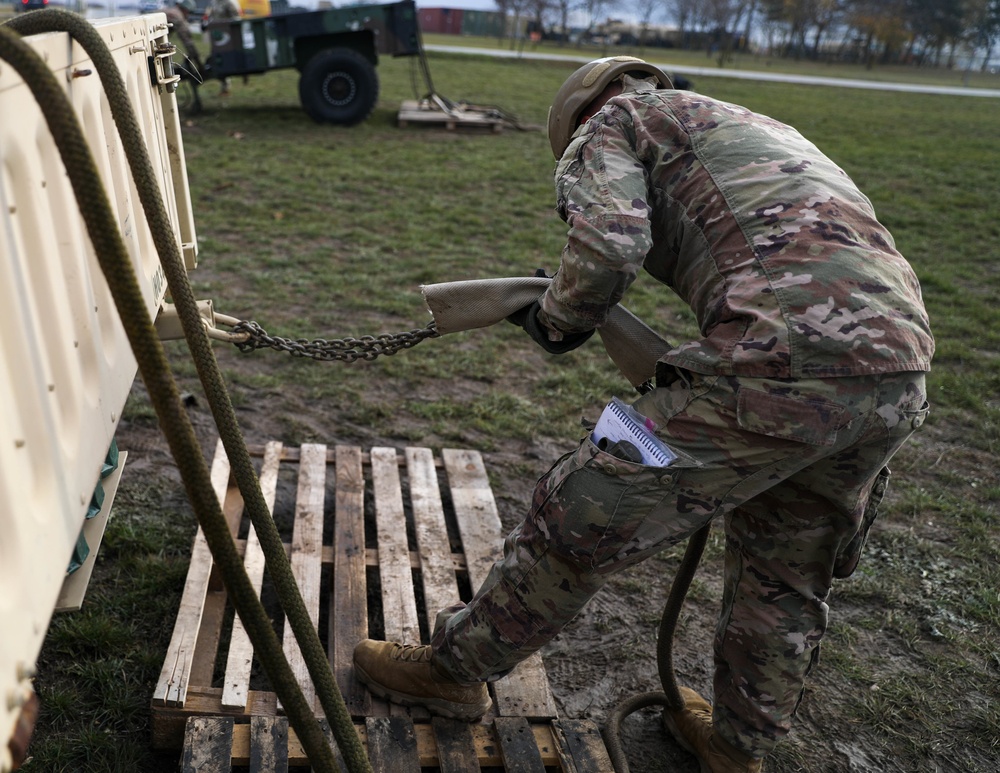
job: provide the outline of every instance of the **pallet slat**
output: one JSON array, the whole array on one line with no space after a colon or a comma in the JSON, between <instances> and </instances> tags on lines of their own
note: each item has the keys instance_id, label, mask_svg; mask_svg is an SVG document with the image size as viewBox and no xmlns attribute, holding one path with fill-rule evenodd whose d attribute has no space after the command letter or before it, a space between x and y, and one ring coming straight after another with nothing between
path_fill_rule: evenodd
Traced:
<instances>
[{"instance_id":1,"label":"pallet slat","mask_svg":"<svg viewBox=\"0 0 1000 773\"><path fill-rule=\"evenodd\" d=\"M471 582L474 591L484 582L495 561L501 558L500 545L502 526L480 453L473 451L443 448L442 455L447 472ZM516 667L510 674L492 685L496 701L497 710L501 715L552 718L558 715L540 654L536 653Z\"/></svg>"},{"instance_id":2,"label":"pallet slat","mask_svg":"<svg viewBox=\"0 0 1000 773\"><path fill-rule=\"evenodd\" d=\"M253 716L250 723L250 744L249 763L250 773L288 773L288 745L289 725L286 717Z\"/></svg>"},{"instance_id":3,"label":"pallet slat","mask_svg":"<svg viewBox=\"0 0 1000 773\"><path fill-rule=\"evenodd\" d=\"M442 501L438 484L436 467L430 448L407 448L405 452L410 488L410 499L413 512L423 586L427 628L433 633L435 619L438 611L457 602L460 598Z\"/></svg>"},{"instance_id":4,"label":"pallet slat","mask_svg":"<svg viewBox=\"0 0 1000 773\"><path fill-rule=\"evenodd\" d=\"M466 773L477 770L479 764L475 740L469 723L440 717L434 717L430 720L437 749L438 763L441 773Z\"/></svg>"},{"instance_id":5,"label":"pallet slat","mask_svg":"<svg viewBox=\"0 0 1000 773\"><path fill-rule=\"evenodd\" d=\"M497 717L494 723L498 738L505 769L509 773L545 773L545 765L536 746L534 737L529 722L522 717Z\"/></svg>"},{"instance_id":6,"label":"pallet slat","mask_svg":"<svg viewBox=\"0 0 1000 773\"><path fill-rule=\"evenodd\" d=\"M354 716L373 716L373 697L354 676L352 659L354 648L358 641L368 637L368 619L364 514L364 483L361 448L357 447L337 446L335 456L336 468L335 497L334 554L338 559L334 562L329 617L329 636L332 665L336 679L349 712ZM387 707L382 703L381 715L387 714Z\"/></svg>"},{"instance_id":7,"label":"pallet slat","mask_svg":"<svg viewBox=\"0 0 1000 773\"><path fill-rule=\"evenodd\" d=\"M313 627L318 629L322 562L321 556L326 474L326 446L316 444L304 444L301 448L301 454L294 526L292 539L291 568L299 588ZM289 663L308 703L315 706L315 690L307 666L287 617L284 630L283 648Z\"/></svg>"},{"instance_id":8,"label":"pallet slat","mask_svg":"<svg viewBox=\"0 0 1000 773\"><path fill-rule=\"evenodd\" d=\"M420 773L421 768L413 722L407 717L382 717L366 719L367 741L367 751L373 770L388 771L395 773Z\"/></svg>"},{"instance_id":9,"label":"pallet slat","mask_svg":"<svg viewBox=\"0 0 1000 773\"><path fill-rule=\"evenodd\" d=\"M231 773L231 753L234 722L232 718L220 717L191 717L188 722L181 765L181 773Z\"/></svg>"},{"instance_id":10,"label":"pallet slat","mask_svg":"<svg viewBox=\"0 0 1000 773\"><path fill-rule=\"evenodd\" d=\"M225 673L222 701L222 705L227 708L245 708L249 691L249 684L253 659L253 646L238 613L234 618ZM260 479L261 491L269 512L273 514L282 444L276 441L268 443L265 450ZM265 565L264 554L255 530L251 523L247 538L244 555L244 565L252 585L259 597L263 580Z\"/></svg>"},{"instance_id":11,"label":"pallet slat","mask_svg":"<svg viewBox=\"0 0 1000 773\"><path fill-rule=\"evenodd\" d=\"M593 722L586 720L560 720L552 723L556 738L565 759L573 762L564 764L564 769L569 773L588 773L592 771L610 771L614 768L598 727Z\"/></svg>"},{"instance_id":12,"label":"pallet slat","mask_svg":"<svg viewBox=\"0 0 1000 773\"><path fill-rule=\"evenodd\" d=\"M390 448L372 448L371 461L374 495L385 635L386 640L407 643L420 642L419 622L410 566L404 506L402 498L396 449Z\"/></svg>"},{"instance_id":13,"label":"pallet slat","mask_svg":"<svg viewBox=\"0 0 1000 773\"><path fill-rule=\"evenodd\" d=\"M190 682L205 601L213 564L211 553L200 526L195 538L188 572L166 658L153 697L153 705L184 706ZM210 474L212 487L220 503L224 503L230 476L230 466L220 438L217 446Z\"/></svg>"}]
</instances>

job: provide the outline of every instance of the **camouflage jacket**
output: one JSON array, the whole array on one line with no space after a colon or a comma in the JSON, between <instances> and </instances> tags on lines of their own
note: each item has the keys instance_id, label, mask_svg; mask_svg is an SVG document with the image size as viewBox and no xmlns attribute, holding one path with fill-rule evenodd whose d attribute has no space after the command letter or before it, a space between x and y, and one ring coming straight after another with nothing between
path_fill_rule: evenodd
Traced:
<instances>
[{"instance_id":1,"label":"camouflage jacket","mask_svg":"<svg viewBox=\"0 0 1000 773\"><path fill-rule=\"evenodd\" d=\"M871 204L844 172L793 128L744 108L690 92L667 90L635 92L614 98L578 131L556 168L557 207L570 230L558 273L543 299L540 318L555 337L600 326L642 268L675 291L694 311L703 337L677 345L661 360L699 373L756 377L829 377L929 369L934 345L915 274L875 215Z\"/></svg>"}]
</instances>

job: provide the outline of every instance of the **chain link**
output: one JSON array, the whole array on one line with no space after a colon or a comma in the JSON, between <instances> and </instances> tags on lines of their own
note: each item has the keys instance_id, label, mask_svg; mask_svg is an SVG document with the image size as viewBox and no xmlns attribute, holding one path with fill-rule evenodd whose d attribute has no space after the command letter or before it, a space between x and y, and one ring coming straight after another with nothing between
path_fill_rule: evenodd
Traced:
<instances>
[{"instance_id":1,"label":"chain link","mask_svg":"<svg viewBox=\"0 0 1000 773\"><path fill-rule=\"evenodd\" d=\"M392 355L404 349L411 348L426 339L440 336L433 321L424 328L399 333L374 336L351 337L340 339L292 339L269 335L255 321L240 321L233 326L233 334L247 337L234 343L241 352L250 352L258 349L269 348L287 352L294 356L323 361L333 361L354 362L358 360L373 360L382 355Z\"/></svg>"}]
</instances>

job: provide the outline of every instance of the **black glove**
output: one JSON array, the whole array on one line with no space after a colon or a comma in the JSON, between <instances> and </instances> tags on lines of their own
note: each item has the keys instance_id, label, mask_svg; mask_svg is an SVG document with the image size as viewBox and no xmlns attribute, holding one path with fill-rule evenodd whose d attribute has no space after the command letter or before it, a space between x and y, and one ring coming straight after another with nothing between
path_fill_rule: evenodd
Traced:
<instances>
[{"instance_id":1,"label":"black glove","mask_svg":"<svg viewBox=\"0 0 1000 773\"><path fill-rule=\"evenodd\" d=\"M581 333L563 334L563 341L551 341L544 326L537 320L537 314L540 309L540 301L536 301L509 315L506 320L523 328L533 340L537 343L546 351L553 354L562 354L577 348L589 339L593 335L594 330L586 331Z\"/></svg>"}]
</instances>

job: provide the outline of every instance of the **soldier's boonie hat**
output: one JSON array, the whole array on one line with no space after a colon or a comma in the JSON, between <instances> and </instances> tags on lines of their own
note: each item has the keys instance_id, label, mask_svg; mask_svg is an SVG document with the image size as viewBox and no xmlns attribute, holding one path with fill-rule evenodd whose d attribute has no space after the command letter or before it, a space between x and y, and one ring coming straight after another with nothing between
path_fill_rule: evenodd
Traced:
<instances>
[{"instance_id":1,"label":"soldier's boonie hat","mask_svg":"<svg viewBox=\"0 0 1000 773\"><path fill-rule=\"evenodd\" d=\"M580 67L567 79L556 93L548 114L548 135L553 152L557 160L561 157L577 127L579 117L585 108L612 82L626 74L643 78L653 75L661 88L672 88L671 81L663 71L639 58L628 56L615 56L594 60Z\"/></svg>"}]
</instances>

